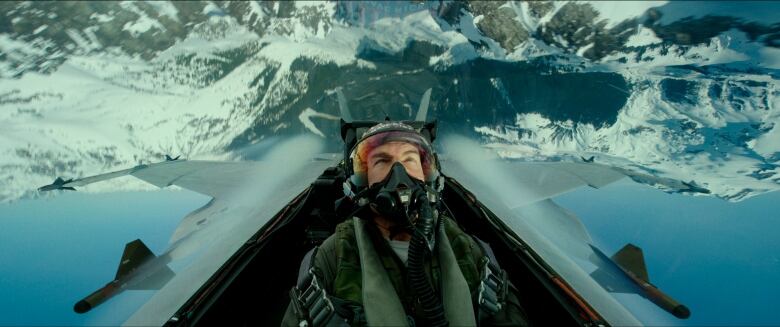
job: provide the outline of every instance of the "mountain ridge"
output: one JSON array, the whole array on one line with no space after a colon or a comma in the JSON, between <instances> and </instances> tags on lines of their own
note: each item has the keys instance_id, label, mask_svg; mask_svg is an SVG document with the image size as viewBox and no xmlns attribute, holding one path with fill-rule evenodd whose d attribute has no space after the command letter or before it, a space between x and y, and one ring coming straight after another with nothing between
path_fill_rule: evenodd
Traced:
<instances>
[{"instance_id":1,"label":"mountain ridge","mask_svg":"<svg viewBox=\"0 0 780 327\"><path fill-rule=\"evenodd\" d=\"M0 25L0 75L5 82L0 91L1 153L1 201L40 196L32 190L57 176L79 177L147 162L169 153L191 158L231 159L244 148L280 135L309 132L331 137L337 134L337 120L317 119L314 131L300 117L304 112L322 117L339 116L333 89L342 84L353 108L365 108L365 117L406 116L427 87L433 88L432 113L441 116L442 128L479 137L509 158L525 157L546 160L577 160L581 154L596 155L596 160L628 169L653 171L660 176L695 181L723 199L736 201L778 188L777 166L780 155L777 89L777 25L733 16L709 31L690 29L720 16L705 15L665 21L676 13L663 9L674 4L648 3L628 11L636 16L606 15L598 2L581 4L550 2L455 2L408 4L399 9L381 4L361 9L357 3L211 2L116 3L1 3L7 14ZM139 184L120 181L93 190L140 188ZM689 37L678 35L681 30L690 30Z\"/></svg>"}]
</instances>

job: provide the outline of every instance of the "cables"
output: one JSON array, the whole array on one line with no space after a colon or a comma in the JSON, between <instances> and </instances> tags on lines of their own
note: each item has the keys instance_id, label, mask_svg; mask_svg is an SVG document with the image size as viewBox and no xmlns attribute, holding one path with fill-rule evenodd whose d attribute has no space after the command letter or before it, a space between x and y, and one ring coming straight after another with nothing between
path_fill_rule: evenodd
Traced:
<instances>
[{"instance_id":1,"label":"cables","mask_svg":"<svg viewBox=\"0 0 780 327\"><path fill-rule=\"evenodd\" d=\"M421 305L423 309L423 315L426 319L426 325L439 327L448 326L448 322L445 315L443 305L441 299L436 295L424 269L424 263L426 258L432 256L432 249L429 237L433 237L433 216L431 206L424 191L417 195L417 202L420 206L418 222L421 226L413 228L414 232L410 241L410 246L408 256L408 275L410 284L418 296Z\"/></svg>"}]
</instances>

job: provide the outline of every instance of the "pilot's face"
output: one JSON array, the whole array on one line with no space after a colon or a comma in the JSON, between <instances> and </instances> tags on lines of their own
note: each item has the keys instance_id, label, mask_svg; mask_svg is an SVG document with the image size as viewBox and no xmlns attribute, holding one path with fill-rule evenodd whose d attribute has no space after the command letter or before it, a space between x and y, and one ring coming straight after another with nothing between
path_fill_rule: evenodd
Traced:
<instances>
[{"instance_id":1,"label":"pilot's face","mask_svg":"<svg viewBox=\"0 0 780 327\"><path fill-rule=\"evenodd\" d=\"M387 175L395 162L399 162L405 167L406 171L409 176L420 180L424 180L424 175L418 148L408 143L400 142L390 142L381 145L373 149L367 156L367 177L369 186L382 181Z\"/></svg>"}]
</instances>

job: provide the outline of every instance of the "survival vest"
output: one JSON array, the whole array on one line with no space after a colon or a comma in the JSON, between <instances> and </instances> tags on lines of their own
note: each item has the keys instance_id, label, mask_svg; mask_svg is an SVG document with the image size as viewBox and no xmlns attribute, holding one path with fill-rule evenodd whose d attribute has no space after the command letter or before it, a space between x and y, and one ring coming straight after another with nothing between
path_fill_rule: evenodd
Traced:
<instances>
[{"instance_id":1,"label":"survival vest","mask_svg":"<svg viewBox=\"0 0 780 327\"><path fill-rule=\"evenodd\" d=\"M333 283L333 296L358 303L362 303L362 273L354 227L351 218L337 226L335 231L336 243L336 251L337 273ZM478 262L485 256L480 247L469 235L465 233L450 219L444 218L442 222L445 228L445 232L457 260L458 265L473 295L478 287L480 282ZM382 263L385 269L389 269L388 274L399 296L407 295L400 299L404 302L412 301L411 296L405 289L399 289L406 283L401 279L404 274L396 269L403 268L403 264L396 261L396 256L375 245L380 255ZM435 289L440 279L438 261L435 255L431 264L432 268L430 272Z\"/></svg>"},{"instance_id":2,"label":"survival vest","mask_svg":"<svg viewBox=\"0 0 780 327\"><path fill-rule=\"evenodd\" d=\"M326 326L396 325L413 326L422 315L421 307L406 284L406 267L384 241L375 226L366 224L361 218L351 218L338 225L334 234L321 248L315 248L306 255L300 270L298 284L291 291L292 309L301 325L317 327ZM425 267L434 287L441 295L449 322L460 325L473 325L495 315L502 308L507 292L506 272L500 269L489 246L480 240L465 233L450 219L442 216L443 232L438 235L437 253ZM325 256L317 259L333 269L327 277L313 264L319 253Z\"/></svg>"},{"instance_id":3,"label":"survival vest","mask_svg":"<svg viewBox=\"0 0 780 327\"><path fill-rule=\"evenodd\" d=\"M496 313L500 305L494 306L504 299L495 297L501 289L485 290L488 279L499 285L504 284L506 280L499 280L487 265L496 260L487 244L463 232L454 221L442 216L442 222L446 241L440 242L438 246L445 246L451 249L450 259L440 262L439 256L443 255L441 251L432 257L426 268L434 288L448 300L456 306L460 305L460 322L472 321L490 316ZM351 318L346 319L353 325L363 325L367 322L363 310L365 293L363 289L366 265L360 262L359 237L351 218L337 226L335 234L335 249L336 273L332 284L332 296L337 303L350 303ZM389 314L405 315L410 326L414 326L414 321L420 318L422 308L409 288L406 279L406 267L387 245L372 224L362 229L370 235L376 255L390 280L394 290L403 307L392 310L392 303L382 303L381 308ZM458 269L467 285L466 293L453 289L461 289L452 283L452 277L448 280L450 287L449 292L442 293L442 265L446 265L451 264L443 269ZM462 307L462 296L470 296L471 307ZM489 301L484 296L491 293L495 298ZM381 295L393 290L377 290ZM493 267L493 271L500 271L496 263ZM394 325L393 320L383 321ZM376 282L371 278L372 285L377 286ZM452 262L457 262L457 268L453 267ZM464 312L468 312L467 316L462 316Z\"/></svg>"}]
</instances>

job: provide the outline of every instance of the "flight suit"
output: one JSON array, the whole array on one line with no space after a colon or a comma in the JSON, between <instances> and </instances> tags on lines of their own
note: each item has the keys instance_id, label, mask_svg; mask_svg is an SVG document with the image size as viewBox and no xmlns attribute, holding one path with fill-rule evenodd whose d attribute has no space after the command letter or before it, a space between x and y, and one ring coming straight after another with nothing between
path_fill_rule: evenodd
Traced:
<instances>
[{"instance_id":1,"label":"flight suit","mask_svg":"<svg viewBox=\"0 0 780 327\"><path fill-rule=\"evenodd\" d=\"M337 226L336 232L323 242L316 252L312 264L325 291L333 300L334 305L341 307L341 317L355 327L368 324L363 307L363 274L361 267L359 248L360 233L356 233L354 219L348 219ZM450 325L473 324L477 320L481 326L527 326L528 322L512 286L503 297L503 306L495 315L483 317L476 303L480 282L480 263L487 259L481 246L470 236L462 231L455 222L442 216L447 241L441 242L436 246L450 246L458 266L449 269L459 269L468 287L471 299L467 304L472 307L458 311L473 312L475 316L470 320L450 321ZM407 317L392 317L406 321L409 326L423 324L422 307L409 284L406 267L399 257L393 251L376 226L371 222L363 224L365 232L364 237L370 241L392 285L386 292L395 291L403 309L394 311L390 308L382 314L393 315L403 315ZM442 294L442 261L437 254L426 261L425 270L434 289L438 294ZM298 320L290 305L282 322L282 326L297 326Z\"/></svg>"}]
</instances>

